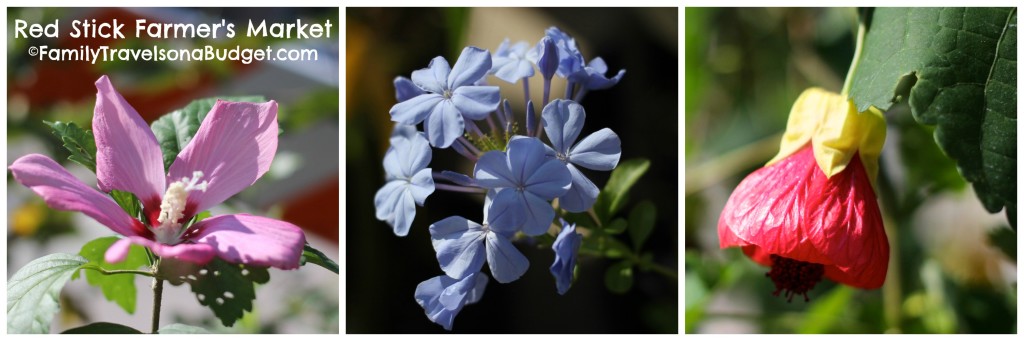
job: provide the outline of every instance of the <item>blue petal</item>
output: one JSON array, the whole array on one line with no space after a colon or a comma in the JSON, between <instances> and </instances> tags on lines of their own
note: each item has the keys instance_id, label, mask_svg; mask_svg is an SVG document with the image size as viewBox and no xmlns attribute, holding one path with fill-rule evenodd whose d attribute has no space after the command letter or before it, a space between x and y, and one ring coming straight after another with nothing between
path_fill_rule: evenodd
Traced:
<instances>
[{"instance_id":1,"label":"blue petal","mask_svg":"<svg viewBox=\"0 0 1024 341\"><path fill-rule=\"evenodd\" d=\"M448 148L464 131L464 122L462 117L451 101L443 100L438 103L428 117L426 127L428 138L431 145L440 148Z\"/></svg>"},{"instance_id":2,"label":"blue petal","mask_svg":"<svg viewBox=\"0 0 1024 341\"><path fill-rule=\"evenodd\" d=\"M620 158L621 152L621 145L619 137L609 128L604 128L588 136L581 141L570 150L569 157L570 162L585 168L602 171L607 171L615 168Z\"/></svg>"},{"instance_id":3,"label":"blue petal","mask_svg":"<svg viewBox=\"0 0 1024 341\"><path fill-rule=\"evenodd\" d=\"M529 192L522 192L520 196L520 203L523 207L523 212L526 220L523 224L521 228L524 233L530 236L535 236L546 233L550 226L555 216L555 212L550 203L539 197Z\"/></svg>"},{"instance_id":4,"label":"blue petal","mask_svg":"<svg viewBox=\"0 0 1024 341\"><path fill-rule=\"evenodd\" d=\"M554 159L547 159L541 166L534 170L527 179L525 183L525 190L545 200L550 200L563 195L569 190L571 183L571 175L565 164L562 161Z\"/></svg>"},{"instance_id":5,"label":"blue petal","mask_svg":"<svg viewBox=\"0 0 1024 341\"><path fill-rule=\"evenodd\" d=\"M487 72L491 67L491 54L486 50L471 46L464 48L461 54L450 73L447 80L448 89L456 89L462 86L471 85L485 76Z\"/></svg>"},{"instance_id":6,"label":"blue petal","mask_svg":"<svg viewBox=\"0 0 1024 341\"><path fill-rule=\"evenodd\" d=\"M424 91L415 85L410 79L400 76L399 76L394 79L394 85L396 92L396 98L398 102L402 102L422 94L424 94Z\"/></svg>"},{"instance_id":7,"label":"blue petal","mask_svg":"<svg viewBox=\"0 0 1024 341\"><path fill-rule=\"evenodd\" d=\"M510 83L514 84L523 78L533 77L534 73L533 64L528 61L529 60L514 58L503 58L499 59L496 59L496 63L501 63L500 66L495 66L495 76Z\"/></svg>"},{"instance_id":8,"label":"blue petal","mask_svg":"<svg viewBox=\"0 0 1024 341\"><path fill-rule=\"evenodd\" d=\"M620 70L617 75L612 78L608 78L602 73L594 72L588 68L586 81L582 83L582 86L588 90L600 90L610 88L618 83L624 75L625 71L624 69Z\"/></svg>"},{"instance_id":9,"label":"blue petal","mask_svg":"<svg viewBox=\"0 0 1024 341\"><path fill-rule=\"evenodd\" d=\"M608 67L602 57L596 57L589 62L586 67L591 68L595 72L599 74L603 75L607 73Z\"/></svg>"},{"instance_id":10,"label":"blue petal","mask_svg":"<svg viewBox=\"0 0 1024 341\"><path fill-rule=\"evenodd\" d=\"M387 173L404 179L409 179L415 174L426 167L432 159L432 151L428 142L421 134L416 134L407 139L399 138L391 139L392 146L388 153L395 152L396 157L389 162L387 154L385 157L385 169ZM396 171L398 173L391 173Z\"/></svg>"},{"instance_id":11,"label":"blue petal","mask_svg":"<svg viewBox=\"0 0 1024 341\"><path fill-rule=\"evenodd\" d=\"M391 144L393 145L396 139L411 139L415 135L420 134L415 125L408 125L404 124L396 123L389 138Z\"/></svg>"},{"instance_id":12,"label":"blue petal","mask_svg":"<svg viewBox=\"0 0 1024 341\"><path fill-rule=\"evenodd\" d=\"M446 218L431 225L430 230L433 246L437 254L437 258L442 269L449 277L461 279L469 275L480 271L485 260L484 247L485 233L481 225L458 216Z\"/></svg>"},{"instance_id":13,"label":"blue petal","mask_svg":"<svg viewBox=\"0 0 1024 341\"><path fill-rule=\"evenodd\" d=\"M406 236L414 220L416 211L415 201L406 184L401 192L396 203L395 211L393 213L393 230L396 236Z\"/></svg>"},{"instance_id":14,"label":"blue petal","mask_svg":"<svg viewBox=\"0 0 1024 341\"><path fill-rule=\"evenodd\" d=\"M446 88L447 80L450 74L451 70L447 61L442 57L438 56L431 60L428 68L417 70L412 72L412 82L423 90L431 92L435 94L442 94Z\"/></svg>"},{"instance_id":15,"label":"blue petal","mask_svg":"<svg viewBox=\"0 0 1024 341\"><path fill-rule=\"evenodd\" d=\"M401 156L397 148L393 145L388 147L383 160L383 165L388 182L389 180L404 179L402 161Z\"/></svg>"},{"instance_id":16,"label":"blue petal","mask_svg":"<svg viewBox=\"0 0 1024 341\"><path fill-rule=\"evenodd\" d=\"M510 188L506 188L498 190L491 196L493 200L489 206L485 206L488 224L495 230L512 231L519 229L526 221L525 202L522 193Z\"/></svg>"},{"instance_id":17,"label":"blue petal","mask_svg":"<svg viewBox=\"0 0 1024 341\"><path fill-rule=\"evenodd\" d=\"M521 186L525 184L526 179L534 173L547 159L545 156L544 145L536 138L519 138L510 140L507 149L508 166L511 172L513 183L517 186Z\"/></svg>"},{"instance_id":18,"label":"blue petal","mask_svg":"<svg viewBox=\"0 0 1024 341\"><path fill-rule=\"evenodd\" d=\"M472 304L478 302L482 297L484 293L486 286L488 282L488 277L483 274L478 274L470 277L475 278L475 282L473 287L466 296L465 304ZM467 279L468 281L472 279Z\"/></svg>"},{"instance_id":19,"label":"blue petal","mask_svg":"<svg viewBox=\"0 0 1024 341\"><path fill-rule=\"evenodd\" d=\"M486 238L487 247L486 249L487 261L490 267L491 274L499 283L509 283L518 279L525 273L529 266L529 262L523 254L519 252L511 242L503 236L493 232L489 232Z\"/></svg>"},{"instance_id":20,"label":"blue petal","mask_svg":"<svg viewBox=\"0 0 1024 341\"><path fill-rule=\"evenodd\" d=\"M396 180L388 182L377 191L374 197L375 215L378 220L387 221L391 218L396 207L399 197L404 189L406 182L401 180Z\"/></svg>"},{"instance_id":21,"label":"blue petal","mask_svg":"<svg viewBox=\"0 0 1024 341\"><path fill-rule=\"evenodd\" d=\"M544 129L555 150L564 155L576 140L583 126L586 116L585 111L582 106L575 102L569 100L557 99L545 106L542 112L542 116L544 123Z\"/></svg>"},{"instance_id":22,"label":"blue petal","mask_svg":"<svg viewBox=\"0 0 1024 341\"><path fill-rule=\"evenodd\" d=\"M586 211L595 203L596 199L600 192L597 186L594 184L572 164L566 165L572 177L572 184L568 192L559 198L560 207L567 211L576 213Z\"/></svg>"},{"instance_id":23,"label":"blue petal","mask_svg":"<svg viewBox=\"0 0 1024 341\"><path fill-rule=\"evenodd\" d=\"M409 180L410 184L408 188L416 204L422 206L427 197L434 192L435 188L432 176L432 170L429 168L424 168L418 172Z\"/></svg>"},{"instance_id":24,"label":"blue petal","mask_svg":"<svg viewBox=\"0 0 1024 341\"><path fill-rule=\"evenodd\" d=\"M443 99L442 95L432 94L424 94L396 104L390 109L390 113L392 121L408 125L414 125L424 121L427 117Z\"/></svg>"},{"instance_id":25,"label":"blue petal","mask_svg":"<svg viewBox=\"0 0 1024 341\"><path fill-rule=\"evenodd\" d=\"M563 226L561 231L552 245L552 248L555 253L555 260L550 268L552 274L556 280L556 286L559 294L564 295L569 289L572 283L573 273L576 261L576 256L582 240L581 235L577 234L575 230L575 224L566 224L563 220Z\"/></svg>"},{"instance_id":26,"label":"blue petal","mask_svg":"<svg viewBox=\"0 0 1024 341\"><path fill-rule=\"evenodd\" d=\"M418 304L423 307L427 317L447 330L451 330L454 318L465 305L477 302L482 296L488 280L486 275L478 274L473 274L461 280L452 279L446 276L438 276L422 282L416 287L414 297Z\"/></svg>"},{"instance_id":27,"label":"blue petal","mask_svg":"<svg viewBox=\"0 0 1024 341\"><path fill-rule=\"evenodd\" d=\"M479 185L485 188L494 189L494 188L515 187L514 179L507 162L507 158L505 152L495 151L489 151L480 157L477 162L474 169L474 176Z\"/></svg>"},{"instance_id":28,"label":"blue petal","mask_svg":"<svg viewBox=\"0 0 1024 341\"><path fill-rule=\"evenodd\" d=\"M500 102L499 86L474 86L470 85L460 87L454 90L451 99L455 106L462 115L473 120L478 120L486 118L492 112L496 110Z\"/></svg>"}]
</instances>

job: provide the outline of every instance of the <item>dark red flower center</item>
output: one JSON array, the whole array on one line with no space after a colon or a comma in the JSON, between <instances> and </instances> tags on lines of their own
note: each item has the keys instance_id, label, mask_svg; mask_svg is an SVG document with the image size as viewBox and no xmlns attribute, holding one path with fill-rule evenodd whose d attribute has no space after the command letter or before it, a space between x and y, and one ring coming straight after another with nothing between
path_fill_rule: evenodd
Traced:
<instances>
[{"instance_id":1,"label":"dark red flower center","mask_svg":"<svg viewBox=\"0 0 1024 341\"><path fill-rule=\"evenodd\" d=\"M791 302L794 295L799 294L803 295L806 301L810 301L807 292L813 289L815 285L821 281L825 271L822 264L805 262L787 258L776 255L770 255L772 263L771 270L765 274L774 282L776 289L773 293L776 297L781 293L785 294L788 302Z\"/></svg>"}]
</instances>

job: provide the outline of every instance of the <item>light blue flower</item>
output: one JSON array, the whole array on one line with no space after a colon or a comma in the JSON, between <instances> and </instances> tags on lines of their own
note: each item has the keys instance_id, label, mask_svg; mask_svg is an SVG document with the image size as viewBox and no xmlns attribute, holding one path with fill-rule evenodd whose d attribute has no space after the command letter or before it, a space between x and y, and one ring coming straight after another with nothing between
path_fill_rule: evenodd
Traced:
<instances>
[{"instance_id":1,"label":"light blue flower","mask_svg":"<svg viewBox=\"0 0 1024 341\"><path fill-rule=\"evenodd\" d=\"M447 330L451 330L454 318L465 305L475 303L481 299L488 282L488 276L474 272L461 279L454 279L447 276L438 276L422 282L416 287L414 297L418 304L423 307L428 318L435 323L439 324Z\"/></svg>"},{"instance_id":2,"label":"light blue flower","mask_svg":"<svg viewBox=\"0 0 1024 341\"><path fill-rule=\"evenodd\" d=\"M571 175L563 164L545 156L545 145L535 138L515 137L508 143L507 152L491 151L480 157L474 169L474 176L481 187L488 188L493 195L493 204L486 210L492 225L520 229L528 235L534 236L545 233L554 218L555 213L548 201L563 195L570 189Z\"/></svg>"},{"instance_id":3,"label":"light blue flower","mask_svg":"<svg viewBox=\"0 0 1024 341\"><path fill-rule=\"evenodd\" d=\"M437 258L442 269L451 278L461 278L480 271L485 261L489 264L491 276L501 283L508 283L516 280L522 276L529 267L529 262L508 239L514 234L514 230L495 228L495 225L489 224L486 212L492 202L489 197L485 202L484 208L485 212L484 224L481 225L459 216L448 217L431 225L430 230L433 246L437 254Z\"/></svg>"},{"instance_id":4,"label":"light blue flower","mask_svg":"<svg viewBox=\"0 0 1024 341\"><path fill-rule=\"evenodd\" d=\"M539 41L535 47L528 52L527 57L536 64L542 75L546 79L551 79L557 71L559 66L559 50L554 40L546 36Z\"/></svg>"},{"instance_id":5,"label":"light blue flower","mask_svg":"<svg viewBox=\"0 0 1024 341\"><path fill-rule=\"evenodd\" d=\"M422 206L425 200L435 189L430 168L426 168L432 158L432 152L428 143L421 133L414 131L410 132L408 127L396 127L395 132L391 139L391 146L386 153L383 164L387 175L387 182L382 188L378 190L374 198L377 219L388 223L393 229L396 236L406 236L415 216L416 205Z\"/></svg>"},{"instance_id":6,"label":"light blue flower","mask_svg":"<svg viewBox=\"0 0 1024 341\"><path fill-rule=\"evenodd\" d=\"M556 27L552 26L545 31L545 37L551 40L557 48L558 66L556 73L559 77L568 78L575 74L584 72L585 61L573 38ZM545 49L543 40L528 52L527 58L536 64L540 67L542 65L541 61L542 53Z\"/></svg>"},{"instance_id":7,"label":"light blue flower","mask_svg":"<svg viewBox=\"0 0 1024 341\"><path fill-rule=\"evenodd\" d=\"M426 93L426 92L421 89L414 84L411 80L405 77L398 76L393 81L396 92L396 100L399 102L403 102L410 99Z\"/></svg>"},{"instance_id":8,"label":"light blue flower","mask_svg":"<svg viewBox=\"0 0 1024 341\"><path fill-rule=\"evenodd\" d=\"M412 73L412 82L426 93L396 104L391 108L390 113L393 121L403 124L414 125L423 122L424 128L431 145L441 148L448 148L455 139L462 135L465 129L464 119L478 120L486 118L488 114L496 109L500 100L499 88L495 86L478 86L474 84L483 78L491 67L491 57L488 51L474 47L466 47L452 69L447 62L442 56L434 58L426 69L417 70Z\"/></svg>"},{"instance_id":9,"label":"light blue flower","mask_svg":"<svg viewBox=\"0 0 1024 341\"><path fill-rule=\"evenodd\" d=\"M541 112L545 131L554 149L547 149L548 156L563 162L571 174L572 186L564 195L559 196L560 206L570 212L583 212L590 208L596 200L599 190L576 166L594 170L607 171L614 169L620 159L621 145L619 138L611 129L605 128L593 133L574 145L582 129L586 115L583 107L577 103L569 100L557 99L548 104Z\"/></svg>"},{"instance_id":10,"label":"light blue flower","mask_svg":"<svg viewBox=\"0 0 1024 341\"><path fill-rule=\"evenodd\" d=\"M494 53L490 73L501 79L514 84L523 78L533 77L534 73L533 65L526 57L529 47L528 42L522 41L510 46L510 41L506 38Z\"/></svg>"},{"instance_id":11,"label":"light blue flower","mask_svg":"<svg viewBox=\"0 0 1024 341\"><path fill-rule=\"evenodd\" d=\"M552 245L552 248L555 253L555 259L550 268L551 273L555 277L557 290L560 295L564 295L571 287L577 254L581 244L582 236L576 232L576 224L569 224L565 221L561 220L562 227L561 231Z\"/></svg>"},{"instance_id":12,"label":"light blue flower","mask_svg":"<svg viewBox=\"0 0 1024 341\"><path fill-rule=\"evenodd\" d=\"M581 85L584 90L600 90L609 88L617 84L622 79L626 69L622 69L613 77L609 79L606 75L608 68L602 58L596 56L585 68L583 73L577 73L574 82Z\"/></svg>"}]
</instances>

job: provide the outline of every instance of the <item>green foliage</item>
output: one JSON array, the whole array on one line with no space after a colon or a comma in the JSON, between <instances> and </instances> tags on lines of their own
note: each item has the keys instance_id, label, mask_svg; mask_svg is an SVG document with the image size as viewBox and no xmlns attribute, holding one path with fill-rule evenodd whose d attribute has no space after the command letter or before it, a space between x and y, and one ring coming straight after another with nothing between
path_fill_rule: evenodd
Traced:
<instances>
[{"instance_id":1,"label":"green foliage","mask_svg":"<svg viewBox=\"0 0 1024 341\"><path fill-rule=\"evenodd\" d=\"M807 313L797 329L798 333L809 334L818 334L831 332L834 325L841 323L844 319L843 313L853 297L853 291L850 287L844 286L837 286L821 298L816 298L807 310Z\"/></svg>"},{"instance_id":2,"label":"green foliage","mask_svg":"<svg viewBox=\"0 0 1024 341\"><path fill-rule=\"evenodd\" d=\"M316 264L337 274L339 274L339 268L338 264L321 251L314 248L307 243L304 247L301 259L300 264L305 265L308 263Z\"/></svg>"},{"instance_id":3,"label":"green foliage","mask_svg":"<svg viewBox=\"0 0 1024 341\"><path fill-rule=\"evenodd\" d=\"M628 193L630 189L649 168L651 161L644 159L631 159L619 163L613 172L604 188L600 193L593 207L600 221L607 221L623 208L628 199Z\"/></svg>"},{"instance_id":4,"label":"green foliage","mask_svg":"<svg viewBox=\"0 0 1024 341\"><path fill-rule=\"evenodd\" d=\"M255 285L267 283L270 277L266 268L227 263L219 258L216 258L205 266L200 267L190 263L175 261L171 259L162 259L159 271L161 276L169 281L174 285L189 284L199 303L210 308L226 327L230 327L243 316L246 311L253 311L252 303L255 298Z\"/></svg>"},{"instance_id":5,"label":"green foliage","mask_svg":"<svg viewBox=\"0 0 1024 341\"><path fill-rule=\"evenodd\" d=\"M633 266L632 262L626 260L614 264L607 269L605 275L605 284L608 290L614 293L621 294L628 292L631 288L633 284Z\"/></svg>"},{"instance_id":6,"label":"green foliage","mask_svg":"<svg viewBox=\"0 0 1024 341\"><path fill-rule=\"evenodd\" d=\"M142 332L131 327L119 324L107 322L97 322L86 325L66 330L61 334L143 334Z\"/></svg>"},{"instance_id":7,"label":"green foliage","mask_svg":"<svg viewBox=\"0 0 1024 341\"><path fill-rule=\"evenodd\" d=\"M116 190L113 190L109 193L116 203L121 207L131 216L137 218L144 218L140 215L142 208L139 199L133 194L129 192Z\"/></svg>"},{"instance_id":8,"label":"green foliage","mask_svg":"<svg viewBox=\"0 0 1024 341\"><path fill-rule=\"evenodd\" d=\"M15 273L9 280L7 286L8 303L7 312L7 332L16 334L27 333L48 333L54 314L58 312L60 307L58 298L61 290L70 277L83 265L87 263L86 259L76 255L58 253L49 255L33 260Z\"/></svg>"},{"instance_id":9,"label":"green foliage","mask_svg":"<svg viewBox=\"0 0 1024 341\"><path fill-rule=\"evenodd\" d=\"M875 10L864 41L863 52L849 93L861 111L873 105L885 111L894 103L907 98L914 116L921 124L936 125L935 138L942 150L957 162L961 175L972 184L987 210L995 213L1006 206L1008 216L1014 215L1016 205L1016 8L880 8Z\"/></svg>"},{"instance_id":10,"label":"green foliage","mask_svg":"<svg viewBox=\"0 0 1024 341\"><path fill-rule=\"evenodd\" d=\"M200 327L182 324L178 323L174 323L162 327L158 329L157 334L208 334L212 332Z\"/></svg>"},{"instance_id":11,"label":"green foliage","mask_svg":"<svg viewBox=\"0 0 1024 341\"><path fill-rule=\"evenodd\" d=\"M91 285L101 289L106 299L116 303L130 314L135 313L137 293L134 274L114 274L106 275L98 271L88 269L84 269L87 282ZM148 256L144 248L137 245L131 245L126 260L115 264L107 263L104 258L105 252L120 238L111 236L94 239L83 246L79 254L88 260L88 264L107 270L135 270L141 267L150 265ZM73 279L78 279L79 272L75 272Z\"/></svg>"},{"instance_id":12,"label":"green foliage","mask_svg":"<svg viewBox=\"0 0 1024 341\"><path fill-rule=\"evenodd\" d=\"M218 99L230 101L247 102L262 102L266 99L261 96L242 96L238 97L217 97L194 100L185 107L164 115L152 123L151 127L162 151L165 169L169 168L178 154L192 139L198 130L201 123Z\"/></svg>"},{"instance_id":13,"label":"green foliage","mask_svg":"<svg viewBox=\"0 0 1024 341\"><path fill-rule=\"evenodd\" d=\"M83 130L72 122L64 122L58 121L54 122L42 121L52 128L52 133L58 137L63 143L63 145L71 154L68 159L84 166L94 172L96 171L96 151L95 140L90 130Z\"/></svg>"},{"instance_id":14,"label":"green foliage","mask_svg":"<svg viewBox=\"0 0 1024 341\"><path fill-rule=\"evenodd\" d=\"M644 200L634 207L629 216L629 233L635 250L640 250L642 245L650 235L654 227L656 216L656 209L653 203L648 200Z\"/></svg>"},{"instance_id":15,"label":"green foliage","mask_svg":"<svg viewBox=\"0 0 1024 341\"><path fill-rule=\"evenodd\" d=\"M612 220L608 225L604 226L604 232L613 235L620 234L626 231L628 224L626 220L621 218L617 218Z\"/></svg>"}]
</instances>

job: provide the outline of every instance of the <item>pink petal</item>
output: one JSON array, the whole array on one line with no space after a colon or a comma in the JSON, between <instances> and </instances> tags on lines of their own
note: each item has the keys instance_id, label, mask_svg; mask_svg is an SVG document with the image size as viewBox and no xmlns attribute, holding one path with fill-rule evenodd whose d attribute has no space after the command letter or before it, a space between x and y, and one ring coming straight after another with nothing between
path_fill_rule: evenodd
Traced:
<instances>
[{"instance_id":1,"label":"pink petal","mask_svg":"<svg viewBox=\"0 0 1024 341\"><path fill-rule=\"evenodd\" d=\"M208 187L205 192L195 191L190 193L189 203L185 216L191 216L222 202L231 196L250 186L268 170L276 152L278 140L277 103L273 101L262 103L230 102L218 100L202 123L194 138L179 154L169 170L168 182L178 181L186 177L191 178L194 171L200 171L204 174L200 181L208 181Z\"/></svg>"},{"instance_id":2,"label":"pink petal","mask_svg":"<svg viewBox=\"0 0 1024 341\"><path fill-rule=\"evenodd\" d=\"M117 263L123 261L127 254L131 244L141 245L150 249L155 254L164 258L172 258L200 265L204 265L213 259L215 255L214 249L210 245L185 243L174 245L163 244L152 240L140 237L126 237L114 243L105 253L105 260L109 263Z\"/></svg>"},{"instance_id":3,"label":"pink petal","mask_svg":"<svg viewBox=\"0 0 1024 341\"><path fill-rule=\"evenodd\" d=\"M83 213L120 234L127 236L152 236L151 232L140 222L130 216L109 197L83 183L50 158L37 154L31 154L18 159L9 167L16 181L29 188L42 197L51 208L62 210L78 211Z\"/></svg>"},{"instance_id":4,"label":"pink petal","mask_svg":"<svg viewBox=\"0 0 1024 341\"><path fill-rule=\"evenodd\" d=\"M223 215L205 219L195 224L197 234L187 238L201 244L208 244L215 248L219 257L230 262L261 266L271 266L283 269L293 269L298 268L305 240L304 234L300 228L288 222L262 217L243 214Z\"/></svg>"},{"instance_id":5,"label":"pink petal","mask_svg":"<svg viewBox=\"0 0 1024 341\"><path fill-rule=\"evenodd\" d=\"M159 206L161 197L165 189L165 175L160 147L151 129L130 104L116 91L107 77L103 75L96 83L97 95L92 126L97 149L96 160L96 170L99 189L106 192L114 189L131 192L141 199L147 208Z\"/></svg>"}]
</instances>

